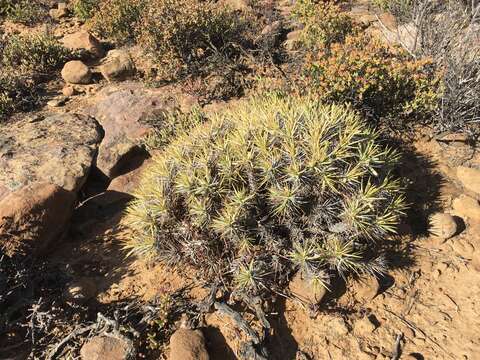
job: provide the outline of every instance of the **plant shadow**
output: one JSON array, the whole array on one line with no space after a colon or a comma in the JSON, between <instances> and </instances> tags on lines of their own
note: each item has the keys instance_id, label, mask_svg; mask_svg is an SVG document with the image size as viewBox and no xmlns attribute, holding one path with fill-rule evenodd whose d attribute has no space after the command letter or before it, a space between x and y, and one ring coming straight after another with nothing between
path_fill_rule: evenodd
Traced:
<instances>
[{"instance_id":1,"label":"plant shadow","mask_svg":"<svg viewBox=\"0 0 480 360\"><path fill-rule=\"evenodd\" d=\"M269 359L280 360L286 360L295 359L298 349L298 344L293 336L286 317L286 299L282 298L278 300L276 309L275 309L278 315L269 319L273 336L269 336L264 342L269 354Z\"/></svg>"}]
</instances>

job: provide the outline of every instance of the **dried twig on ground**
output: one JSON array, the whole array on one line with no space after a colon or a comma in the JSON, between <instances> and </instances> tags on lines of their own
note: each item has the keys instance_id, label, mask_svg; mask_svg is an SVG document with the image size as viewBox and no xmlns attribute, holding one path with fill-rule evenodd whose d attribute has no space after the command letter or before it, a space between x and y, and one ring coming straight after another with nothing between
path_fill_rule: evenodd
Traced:
<instances>
[{"instance_id":1,"label":"dried twig on ground","mask_svg":"<svg viewBox=\"0 0 480 360\"><path fill-rule=\"evenodd\" d=\"M254 344L260 344L261 340L257 333L253 330L247 322L241 315L226 304L225 303L215 302L214 306L216 310L220 313L225 315L231 318L234 322L236 326L240 329L252 340Z\"/></svg>"},{"instance_id":2,"label":"dried twig on ground","mask_svg":"<svg viewBox=\"0 0 480 360\"><path fill-rule=\"evenodd\" d=\"M420 333L428 340L435 345L451 358L454 359L455 357L450 353L442 346L435 340L432 338L421 329L414 324L407 320L403 317L386 308L384 308L385 311L394 316L401 321L411 329L411 330L416 331Z\"/></svg>"},{"instance_id":3,"label":"dried twig on ground","mask_svg":"<svg viewBox=\"0 0 480 360\"><path fill-rule=\"evenodd\" d=\"M402 341L404 336L403 333L401 333L397 335L395 345L394 351L392 356L391 360L399 360L402 353Z\"/></svg>"}]
</instances>

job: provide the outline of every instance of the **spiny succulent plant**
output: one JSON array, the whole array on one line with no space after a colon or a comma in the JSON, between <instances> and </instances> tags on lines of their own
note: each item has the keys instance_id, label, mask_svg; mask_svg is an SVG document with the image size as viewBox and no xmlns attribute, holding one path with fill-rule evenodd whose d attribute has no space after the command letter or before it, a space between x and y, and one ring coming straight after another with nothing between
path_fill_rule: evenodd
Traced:
<instances>
[{"instance_id":1,"label":"spiny succulent plant","mask_svg":"<svg viewBox=\"0 0 480 360\"><path fill-rule=\"evenodd\" d=\"M154 158L154 163L145 172L134 201L129 205L125 219L133 234L125 244L132 254L153 255L170 265L190 265L200 270L201 278L207 281L215 280L228 288L251 295L264 293L268 290L281 291L293 271L299 271L315 285L327 286L330 276L382 272L385 264L376 252L380 243L393 233L405 207L400 181L391 175L391 170L398 158L398 153L379 144L377 132L367 127L359 116L348 108L335 105L323 105L310 98L267 96L241 104L227 112L215 115L207 122L182 133Z\"/></svg>"}]
</instances>

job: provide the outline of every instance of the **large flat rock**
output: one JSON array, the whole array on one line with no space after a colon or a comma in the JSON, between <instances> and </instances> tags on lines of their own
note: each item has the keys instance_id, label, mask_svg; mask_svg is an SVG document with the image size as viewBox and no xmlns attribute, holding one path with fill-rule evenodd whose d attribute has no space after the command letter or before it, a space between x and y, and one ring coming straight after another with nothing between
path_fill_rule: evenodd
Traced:
<instances>
[{"instance_id":1,"label":"large flat rock","mask_svg":"<svg viewBox=\"0 0 480 360\"><path fill-rule=\"evenodd\" d=\"M29 118L0 127L0 200L9 194L29 185L41 182L56 185L68 191L77 192L84 183L97 153L98 147L102 139L103 131L97 122L92 118L84 115L68 114L56 114L51 116Z\"/></svg>"},{"instance_id":2,"label":"large flat rock","mask_svg":"<svg viewBox=\"0 0 480 360\"><path fill-rule=\"evenodd\" d=\"M86 113L94 117L102 126L105 132L105 136L100 147L96 166L110 179L122 174L120 169L128 164L131 158L138 156L138 146L143 138L153 129L144 121L150 117L162 115L178 107L178 97L167 89L150 89L141 84L131 83L127 84L108 86L98 93L91 101L91 106L85 109Z\"/></svg>"},{"instance_id":3,"label":"large flat rock","mask_svg":"<svg viewBox=\"0 0 480 360\"><path fill-rule=\"evenodd\" d=\"M83 185L95 160L99 144L103 136L103 130L93 118L84 115L58 114L42 117L29 118L0 127L0 251L9 256L29 256L42 253L66 231L76 202L78 192Z\"/></svg>"}]
</instances>

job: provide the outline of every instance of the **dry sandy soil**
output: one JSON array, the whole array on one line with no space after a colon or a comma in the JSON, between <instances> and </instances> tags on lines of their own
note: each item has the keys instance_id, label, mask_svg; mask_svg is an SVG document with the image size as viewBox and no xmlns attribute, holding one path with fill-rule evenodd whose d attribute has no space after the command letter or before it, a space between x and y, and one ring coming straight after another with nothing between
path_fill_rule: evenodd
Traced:
<instances>
[{"instance_id":1,"label":"dry sandy soil","mask_svg":"<svg viewBox=\"0 0 480 360\"><path fill-rule=\"evenodd\" d=\"M281 360L300 359L449 359L472 360L480 359L480 221L480 205L469 206L467 195L456 177L456 168L463 164L480 164L480 156L462 141L442 142L424 137L405 150L406 156L400 173L411 181L408 197L412 207L398 237L392 241L387 253L392 271L377 284L369 282L363 284L352 279L338 285L324 300L320 309L314 313L297 300L279 298L266 314L272 328L265 342L271 358ZM191 270L174 271L160 265L125 257L120 241L129 235L121 226L122 208L118 203L111 206L102 201L101 197L87 202L77 209L69 236L53 256L53 262L75 279L87 279L96 283L97 295L90 302L93 310L96 304L109 304L138 297L145 301L189 286L189 297L194 301L202 301L208 294ZM236 359L243 336L227 318L214 312L205 315L200 324L205 334L210 355L213 360ZM443 211L459 217L459 230L457 235L445 242L427 233L426 218L435 211ZM252 328L260 328L248 312L243 315L252 322ZM96 185L92 177L92 188Z\"/></svg>"},{"instance_id":2,"label":"dry sandy soil","mask_svg":"<svg viewBox=\"0 0 480 360\"><path fill-rule=\"evenodd\" d=\"M449 145L425 138L415 143L402 169L402 174L413 182L409 197L413 208L402 228L402 235L392 242L389 257L392 269L388 276L381 280L377 295L375 285L358 283L350 279L346 284L340 284L324 303L318 313L313 314L300 303L292 299L279 299L267 316L273 328L265 343L273 359L299 359L302 353L313 359L480 359L480 308L477 301L480 297L480 216L457 200L465 196L461 187L453 177L455 166L469 158L473 161L479 158L468 146L455 142ZM122 237L128 236L118 224L121 213L105 222L77 224L75 229L83 229L56 255L60 262L68 267L73 276L94 278L100 290L97 300L102 304L139 296L145 300L191 285L190 297L200 301L208 292L201 288L194 272L187 271L180 273L133 259L124 260L125 254L120 247ZM205 315L204 328L212 359L234 359L239 345L240 334L227 318L214 313ZM446 241L422 233L425 229L425 215L439 209L462 218L461 233Z\"/></svg>"}]
</instances>

